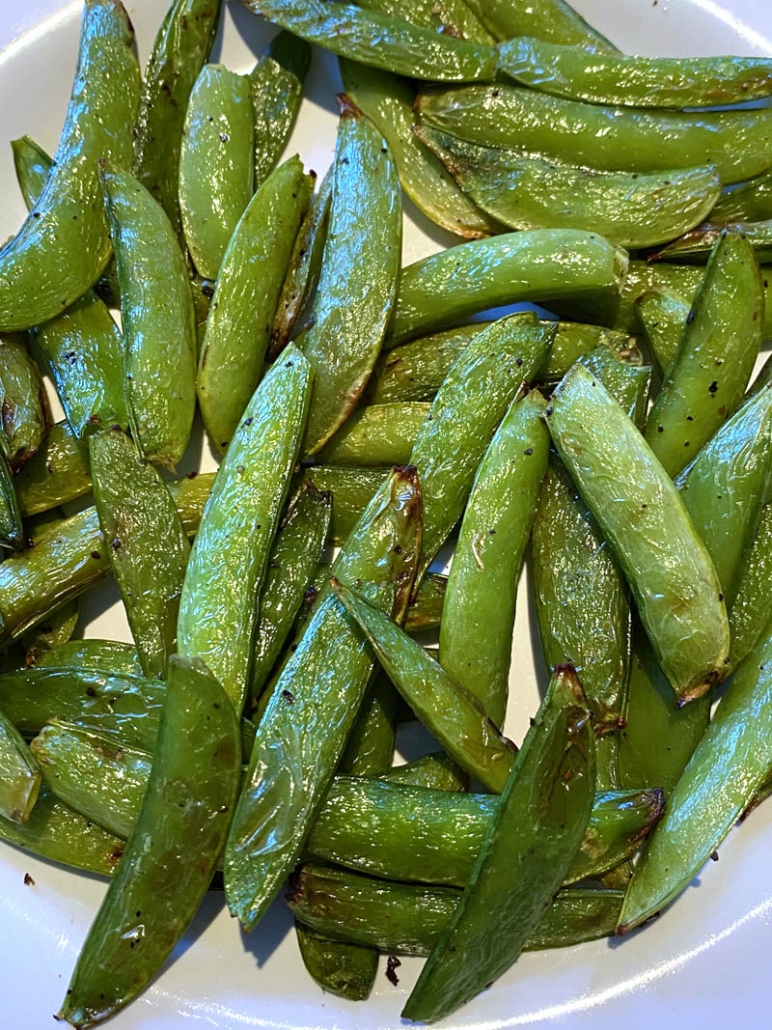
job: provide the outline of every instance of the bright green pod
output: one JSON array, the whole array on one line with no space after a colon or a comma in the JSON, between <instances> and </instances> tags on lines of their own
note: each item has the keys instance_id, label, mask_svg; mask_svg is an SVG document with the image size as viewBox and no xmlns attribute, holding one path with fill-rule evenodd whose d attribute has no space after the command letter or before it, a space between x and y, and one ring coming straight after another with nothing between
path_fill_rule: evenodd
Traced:
<instances>
[{"instance_id":1,"label":"bright green pod","mask_svg":"<svg viewBox=\"0 0 772 1030\"><path fill-rule=\"evenodd\" d=\"M42 775L34 756L11 720L4 712L0 711L0 817L19 823L27 822L36 802L42 781Z\"/></svg>"},{"instance_id":2,"label":"bright green pod","mask_svg":"<svg viewBox=\"0 0 772 1030\"><path fill-rule=\"evenodd\" d=\"M415 633L435 629L440 626L448 582L446 577L435 573L426 573L418 586L409 606L405 621L405 631Z\"/></svg>"},{"instance_id":3,"label":"bright green pod","mask_svg":"<svg viewBox=\"0 0 772 1030\"><path fill-rule=\"evenodd\" d=\"M183 581L190 553L190 546L177 509L167 486L153 467L143 461L132 441L119 428L90 438L90 457L96 506L101 530L108 543L107 552L111 569L118 585L145 676L163 679L169 656L175 652L177 639L177 618Z\"/></svg>"},{"instance_id":4,"label":"bright green pod","mask_svg":"<svg viewBox=\"0 0 772 1030\"><path fill-rule=\"evenodd\" d=\"M387 351L381 355L371 378L366 396L367 402L373 405L429 401L433 399L452 367L472 340L486 327L488 323L475 323L429 335Z\"/></svg>"},{"instance_id":5,"label":"bright green pod","mask_svg":"<svg viewBox=\"0 0 772 1030\"><path fill-rule=\"evenodd\" d=\"M303 96L303 85L311 58L311 50L306 42L287 32L280 32L271 42L265 54L258 62L249 77L253 104L255 152L254 165L254 185L257 190L267 179L278 163L294 126Z\"/></svg>"},{"instance_id":6,"label":"bright green pod","mask_svg":"<svg viewBox=\"0 0 772 1030\"><path fill-rule=\"evenodd\" d=\"M26 135L11 142L16 176L23 198L28 210L32 209L38 201L44 189L50 173L52 162L51 156L29 136Z\"/></svg>"},{"instance_id":7,"label":"bright green pod","mask_svg":"<svg viewBox=\"0 0 772 1030\"><path fill-rule=\"evenodd\" d=\"M296 921L295 928L299 949L305 968L314 980L324 991L351 1001L365 1001L369 995L377 973L379 958L377 949L326 937Z\"/></svg>"},{"instance_id":8,"label":"bright green pod","mask_svg":"<svg viewBox=\"0 0 772 1030\"><path fill-rule=\"evenodd\" d=\"M219 469L205 507L184 580L179 610L178 647L180 653L202 658L216 676L240 714L248 690L258 599L263 584L270 550L299 451L311 394L312 376L308 363L293 345L267 375L251 399ZM223 592L223 583L230 583L232 588Z\"/></svg>"},{"instance_id":9,"label":"bright green pod","mask_svg":"<svg viewBox=\"0 0 772 1030\"><path fill-rule=\"evenodd\" d=\"M670 290L655 289L642 294L636 301L636 309L645 340L660 372L665 373L669 370L678 351L679 344L691 307L680 295Z\"/></svg>"},{"instance_id":10,"label":"bright green pod","mask_svg":"<svg viewBox=\"0 0 772 1030\"><path fill-rule=\"evenodd\" d=\"M96 670L109 670L114 674L131 674L141 676L142 670L135 645L111 640L102 640L95 637L68 641L55 647L39 658L36 667L66 667Z\"/></svg>"},{"instance_id":11,"label":"bright green pod","mask_svg":"<svg viewBox=\"0 0 772 1030\"><path fill-rule=\"evenodd\" d=\"M195 409L195 372L196 350L195 319L185 260L167 216L148 191L129 174L104 170L102 174L120 285L122 327L125 351L126 390L132 435L143 455L151 461L174 469L187 447Z\"/></svg>"},{"instance_id":12,"label":"bright green pod","mask_svg":"<svg viewBox=\"0 0 772 1030\"><path fill-rule=\"evenodd\" d=\"M418 433L430 410L430 404L425 402L399 402L363 406L354 412L319 454L319 461L332 466L340 465L353 467L402 465L409 463Z\"/></svg>"},{"instance_id":13,"label":"bright green pod","mask_svg":"<svg viewBox=\"0 0 772 1030\"><path fill-rule=\"evenodd\" d=\"M539 371L538 378L540 382L555 383L563 377L577 360L601 347L605 347L627 366L640 366L644 364L643 356L637 346L636 337L612 329L583 323L565 322L558 322L556 334L546 363Z\"/></svg>"},{"instance_id":14,"label":"bright green pod","mask_svg":"<svg viewBox=\"0 0 772 1030\"><path fill-rule=\"evenodd\" d=\"M25 653L25 662L28 667L34 667L52 651L70 640L77 626L79 619L79 607L77 599L64 605L56 611L49 614L47 618L32 630L22 636L20 643ZM28 520L25 527L30 539L28 546L35 546L61 518L61 510L54 509L40 516Z\"/></svg>"},{"instance_id":15,"label":"bright green pod","mask_svg":"<svg viewBox=\"0 0 772 1030\"><path fill-rule=\"evenodd\" d=\"M441 751L426 755L422 758L391 769L380 777L384 782L444 791L466 791L469 786L469 779L452 759Z\"/></svg>"},{"instance_id":16,"label":"bright green pod","mask_svg":"<svg viewBox=\"0 0 772 1030\"><path fill-rule=\"evenodd\" d=\"M174 656L170 660L167 689L153 766L138 821L127 843L124 856L86 938L59 1016L80 1027L92 1026L120 1010L151 982L183 935L206 892L224 843L239 784L241 751L237 716L219 684L201 662Z\"/></svg>"},{"instance_id":17,"label":"bright green pod","mask_svg":"<svg viewBox=\"0 0 772 1030\"><path fill-rule=\"evenodd\" d=\"M711 213L710 221L723 224L763 221L772 218L772 172L768 172L745 183L733 190L722 195Z\"/></svg>"},{"instance_id":18,"label":"bright green pod","mask_svg":"<svg viewBox=\"0 0 772 1030\"><path fill-rule=\"evenodd\" d=\"M387 15L436 32L442 32L458 38L487 43L493 42L492 37L480 20L463 0L420 0L359 0L358 6L370 11Z\"/></svg>"},{"instance_id":19,"label":"bright green pod","mask_svg":"<svg viewBox=\"0 0 772 1030\"><path fill-rule=\"evenodd\" d=\"M644 439L670 476L675 476L738 408L744 396L762 341L762 323L765 303L759 266L751 247L739 234L729 233L722 236L715 248L680 339L675 358L668 369L660 392L648 416Z\"/></svg>"},{"instance_id":20,"label":"bright green pod","mask_svg":"<svg viewBox=\"0 0 772 1030\"><path fill-rule=\"evenodd\" d=\"M747 555L741 574L735 599L730 611L731 646L730 651L730 668L735 669L745 660L747 656L768 634L772 616L769 605L768 585L772 576L772 504L768 501L762 509L757 526L756 537Z\"/></svg>"},{"instance_id":21,"label":"bright green pod","mask_svg":"<svg viewBox=\"0 0 772 1030\"><path fill-rule=\"evenodd\" d=\"M336 545L343 545L367 506L388 476L388 470L381 468L350 468L319 465L310 467L304 470L304 475L322 492L332 494L332 516L329 531L329 541Z\"/></svg>"},{"instance_id":22,"label":"bright green pod","mask_svg":"<svg viewBox=\"0 0 772 1030\"><path fill-rule=\"evenodd\" d=\"M413 131L413 108L416 97L415 87L407 80L392 74L388 71L341 58L339 62L344 88L348 97L377 127L387 141L396 163L402 188L416 207L434 223L459 236L471 239L483 238L501 232L501 227L477 207L458 187L441 163L420 141Z\"/></svg>"},{"instance_id":23,"label":"bright green pod","mask_svg":"<svg viewBox=\"0 0 772 1030\"><path fill-rule=\"evenodd\" d=\"M386 675L381 670L369 686L339 765L339 772L356 777L371 777L388 773L393 763L399 698Z\"/></svg>"},{"instance_id":24,"label":"bright green pod","mask_svg":"<svg viewBox=\"0 0 772 1030\"><path fill-rule=\"evenodd\" d=\"M726 609L716 571L705 547L699 538L673 483L625 412L590 372L577 362L553 394L547 419L557 449L609 544L630 585L644 625L680 704L698 697L724 678L729 646L729 633Z\"/></svg>"},{"instance_id":25,"label":"bright green pod","mask_svg":"<svg viewBox=\"0 0 772 1030\"><path fill-rule=\"evenodd\" d=\"M499 45L499 70L522 85L559 97L597 104L618 105L641 108L681 108L718 107L764 98L772 94L772 61L765 58L745 58L728 56L680 58L645 57L593 52L587 49L522 36Z\"/></svg>"},{"instance_id":26,"label":"bright green pod","mask_svg":"<svg viewBox=\"0 0 772 1030\"><path fill-rule=\"evenodd\" d=\"M629 109L568 100L501 83L423 92L417 102L418 120L479 145L507 148L570 164L610 171L623 170L642 173L715 165L723 185L740 182L772 167L769 145L772 135L772 110L759 109L693 113Z\"/></svg>"},{"instance_id":27,"label":"bright green pod","mask_svg":"<svg viewBox=\"0 0 772 1030\"><path fill-rule=\"evenodd\" d=\"M42 446L49 424L49 411L39 367L29 353L23 335L1 334L0 339L0 407L3 413L2 424L0 428L0 449L13 473L17 473L32 459Z\"/></svg>"},{"instance_id":28,"label":"bright green pod","mask_svg":"<svg viewBox=\"0 0 772 1030\"><path fill-rule=\"evenodd\" d=\"M120 169L130 164L133 145L133 130L139 99L140 75L133 47L135 34L120 0L87 0L83 14L78 62L70 104L54 160L54 168L35 207L14 239L3 248L0 264L0 330L26 329L49 321L71 305L95 283L108 262L111 252L108 222L101 199L98 171L101 159Z\"/></svg>"},{"instance_id":29,"label":"bright green pod","mask_svg":"<svg viewBox=\"0 0 772 1030\"><path fill-rule=\"evenodd\" d=\"M592 725L577 677L569 666L554 672L547 695L516 759L460 901L421 972L402 1013L402 1017L429 1022L449 1014L497 979L516 959L538 925L571 866L586 831L595 795L595 764Z\"/></svg>"},{"instance_id":30,"label":"bright green pod","mask_svg":"<svg viewBox=\"0 0 772 1030\"><path fill-rule=\"evenodd\" d=\"M249 771L231 829L224 861L226 894L230 910L248 930L256 925L296 862L314 816L323 799L346 744L374 666L374 658L362 634L330 591L324 594L273 687L256 734ZM408 602L420 546L421 506L415 470L398 468L374 497L332 566L337 576L359 585L379 605L401 617Z\"/></svg>"},{"instance_id":31,"label":"bright green pod","mask_svg":"<svg viewBox=\"0 0 772 1030\"><path fill-rule=\"evenodd\" d=\"M438 33L429 28L415 26L399 18L329 0L244 0L248 8L296 35L344 57L413 78L434 81L458 82L491 79L496 72L497 50L492 46Z\"/></svg>"},{"instance_id":32,"label":"bright green pod","mask_svg":"<svg viewBox=\"0 0 772 1030\"><path fill-rule=\"evenodd\" d=\"M548 403L538 391L533 391L514 401L500 424L477 471L464 514L447 585L440 630L439 659L442 666L458 684L479 698L495 726L503 725L506 709L517 591L525 551L530 535L539 491L546 471L550 440L541 416Z\"/></svg>"},{"instance_id":33,"label":"bright green pod","mask_svg":"<svg viewBox=\"0 0 772 1030\"><path fill-rule=\"evenodd\" d=\"M603 51L616 51L616 47L595 29L565 0L534 0L526 5L513 0L466 0L470 8L474 11L497 40L509 40L519 36L528 36L560 44L573 44L580 47L593 47Z\"/></svg>"},{"instance_id":34,"label":"bright green pod","mask_svg":"<svg viewBox=\"0 0 772 1030\"><path fill-rule=\"evenodd\" d=\"M501 235L489 240L473 241L418 261L406 267L401 273L399 291L389 334L389 344L394 346L413 337L454 325L485 309L525 301L544 303L591 294L608 297L616 293L627 264L627 255L599 236L573 230L538 230Z\"/></svg>"},{"instance_id":35,"label":"bright green pod","mask_svg":"<svg viewBox=\"0 0 772 1030\"><path fill-rule=\"evenodd\" d=\"M91 480L87 457L66 420L50 427L37 453L15 478L14 483L22 514L28 517L43 513L83 496L91 490Z\"/></svg>"},{"instance_id":36,"label":"bright green pod","mask_svg":"<svg viewBox=\"0 0 772 1030\"><path fill-rule=\"evenodd\" d=\"M651 366L629 362L606 347L602 346L581 356L577 361L600 380L607 390L624 409L628 417L639 429L643 428L647 413L652 374Z\"/></svg>"},{"instance_id":37,"label":"bright green pod","mask_svg":"<svg viewBox=\"0 0 772 1030\"><path fill-rule=\"evenodd\" d=\"M185 240L196 269L203 278L216 280L229 241L253 193L254 177L254 116L249 77L235 74L219 64L204 64L191 91L183 128L179 165L179 201Z\"/></svg>"},{"instance_id":38,"label":"bright green pod","mask_svg":"<svg viewBox=\"0 0 772 1030\"><path fill-rule=\"evenodd\" d=\"M374 367L393 308L401 257L402 221L401 194L393 160L378 129L346 101L342 107L334 165L330 219L316 296L311 314L311 324L300 345L315 374L314 391L304 447L306 455L319 451L353 411ZM370 231L375 224L379 232Z\"/></svg>"},{"instance_id":39,"label":"bright green pod","mask_svg":"<svg viewBox=\"0 0 772 1030\"><path fill-rule=\"evenodd\" d=\"M426 124L418 127L419 138L431 149L466 194L483 210L509 229L589 229L622 247L638 249L661 244L699 224L711 210L720 194L720 182L714 166L707 166L646 173L595 170L524 155L521 151L483 146L463 140Z\"/></svg>"},{"instance_id":40,"label":"bright green pod","mask_svg":"<svg viewBox=\"0 0 772 1030\"><path fill-rule=\"evenodd\" d=\"M273 172L253 196L236 227L224 254L208 317L198 363L197 390L199 405L211 441L222 452L227 447L262 376L275 312L293 244L313 188L313 178L304 174L301 160L295 156Z\"/></svg>"},{"instance_id":41,"label":"bright green pod","mask_svg":"<svg viewBox=\"0 0 772 1030\"><path fill-rule=\"evenodd\" d=\"M670 243L658 253L657 258L676 261L707 260L714 247L727 228L733 232L739 232L744 236L753 248L759 262L772 262L772 221L766 220L757 222L745 222L733 223L729 226L718 223L710 222L701 225Z\"/></svg>"}]
</instances>

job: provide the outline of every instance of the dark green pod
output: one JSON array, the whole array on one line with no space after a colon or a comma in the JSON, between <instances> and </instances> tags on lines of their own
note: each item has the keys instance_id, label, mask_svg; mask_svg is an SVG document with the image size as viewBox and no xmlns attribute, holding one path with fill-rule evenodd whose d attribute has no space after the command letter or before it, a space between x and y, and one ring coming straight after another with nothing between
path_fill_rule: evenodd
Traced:
<instances>
[{"instance_id":1,"label":"dark green pod","mask_svg":"<svg viewBox=\"0 0 772 1030\"><path fill-rule=\"evenodd\" d=\"M277 165L294 126L303 96L303 84L311 58L311 50L306 42L287 32L280 32L272 41L265 54L258 62L249 77L253 104L255 153L254 164L254 184L256 190L264 183Z\"/></svg>"},{"instance_id":2,"label":"dark green pod","mask_svg":"<svg viewBox=\"0 0 772 1030\"><path fill-rule=\"evenodd\" d=\"M756 537L746 557L740 578L734 603L730 611L730 628L731 632L730 665L734 670L768 633L772 617L769 605L769 583L772 576L772 504L768 501L762 509L757 526Z\"/></svg>"},{"instance_id":3,"label":"dark green pod","mask_svg":"<svg viewBox=\"0 0 772 1030\"><path fill-rule=\"evenodd\" d=\"M349 1001L364 1001L369 996L377 971L379 959L377 949L326 937L296 921L295 928L299 949L305 968L317 984L325 991Z\"/></svg>"},{"instance_id":4,"label":"dark green pod","mask_svg":"<svg viewBox=\"0 0 772 1030\"><path fill-rule=\"evenodd\" d=\"M49 511L86 494L91 490L91 479L87 456L66 420L50 427L37 453L15 478L14 483L22 514L28 517Z\"/></svg>"},{"instance_id":5,"label":"dark green pod","mask_svg":"<svg viewBox=\"0 0 772 1030\"><path fill-rule=\"evenodd\" d=\"M25 339L22 335L0 334L0 404L3 414L0 430L0 448L12 472L17 473L32 459L41 447L49 425L49 412L42 379L38 366L28 352Z\"/></svg>"}]
</instances>

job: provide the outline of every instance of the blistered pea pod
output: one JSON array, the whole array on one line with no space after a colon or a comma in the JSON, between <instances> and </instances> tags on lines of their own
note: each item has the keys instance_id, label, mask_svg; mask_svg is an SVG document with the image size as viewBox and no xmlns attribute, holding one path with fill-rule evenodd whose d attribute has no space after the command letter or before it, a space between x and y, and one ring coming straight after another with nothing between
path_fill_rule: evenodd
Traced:
<instances>
[{"instance_id":1,"label":"blistered pea pod","mask_svg":"<svg viewBox=\"0 0 772 1030\"><path fill-rule=\"evenodd\" d=\"M691 309L689 304L679 295L673 291L655 289L642 294L636 302L636 307L645 340L661 373L667 373L678 351L679 342Z\"/></svg>"},{"instance_id":2,"label":"blistered pea pod","mask_svg":"<svg viewBox=\"0 0 772 1030\"><path fill-rule=\"evenodd\" d=\"M590 24L565 0L538 0L523 6L508 0L467 0L467 3L497 40L507 40L522 36L529 36L556 43L596 48L601 51L616 51L616 47Z\"/></svg>"},{"instance_id":3,"label":"blistered pea pod","mask_svg":"<svg viewBox=\"0 0 772 1030\"><path fill-rule=\"evenodd\" d=\"M303 96L303 86L311 58L311 49L305 41L287 32L280 32L270 43L266 52L249 75L254 114L255 159L254 164L254 182L256 190L262 185L277 165L294 126Z\"/></svg>"}]
</instances>

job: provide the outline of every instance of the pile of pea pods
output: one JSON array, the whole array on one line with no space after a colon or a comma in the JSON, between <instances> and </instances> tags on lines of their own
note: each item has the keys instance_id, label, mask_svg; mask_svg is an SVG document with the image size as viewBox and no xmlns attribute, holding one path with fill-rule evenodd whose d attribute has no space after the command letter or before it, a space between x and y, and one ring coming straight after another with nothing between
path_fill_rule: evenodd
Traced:
<instances>
[{"instance_id":1,"label":"pile of pea pods","mask_svg":"<svg viewBox=\"0 0 772 1030\"><path fill-rule=\"evenodd\" d=\"M220 0L173 0L142 77L121 0L85 0L75 86L55 157L24 136L11 147L29 218L0 253L0 544L0 838L46 859L111 878L59 1013L76 1028L93 1026L127 1006L159 973L214 883L244 930L252 932L285 886L305 967L324 989L353 1001L369 996L381 954L429 956L402 1014L429 1023L467 1003L530 949L557 948L632 930L660 911L686 887L738 819L772 791L772 362L750 381L772 321L763 262L772 258L772 107L741 104L772 96L772 59L626 57L561 0L361 0L244 0L281 29L249 75L209 62L221 15ZM302 99L313 43L339 55L343 90L333 167L319 184L296 155L280 163ZM519 750L501 731L507 707L516 596L526 554L549 686ZM135 643L77 638L78 599L107 575L115 577ZM402 191L458 245L401 268ZM198 413L221 462L217 473L174 478ZM417 719L436 739L436 752L394 767L396 728ZM53 381L65 418L52 425L43 376ZM448 576L436 570L448 540L456 540ZM481 322L486 311L526 303L530 307Z\"/></svg>"}]
</instances>

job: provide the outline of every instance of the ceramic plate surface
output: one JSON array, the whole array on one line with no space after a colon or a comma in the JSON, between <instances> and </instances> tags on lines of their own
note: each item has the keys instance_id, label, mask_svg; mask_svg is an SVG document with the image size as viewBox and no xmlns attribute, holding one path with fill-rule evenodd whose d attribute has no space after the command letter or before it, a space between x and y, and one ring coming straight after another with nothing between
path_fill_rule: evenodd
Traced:
<instances>
[{"instance_id":1,"label":"ceramic plate surface","mask_svg":"<svg viewBox=\"0 0 772 1030\"><path fill-rule=\"evenodd\" d=\"M622 942L597 942L570 949L525 955L495 986L439 1026L479 1030L544 1026L586 1030L685 1030L770 1024L769 952L772 941L772 802L756 811L722 846L719 864L710 863L665 917ZM398 1017L420 963L404 960L396 989L380 971L370 1001L353 1005L324 994L304 973L287 908L279 901L251 937L243 937L216 895L208 898L162 976L142 998L107 1025L116 1030L165 1030L184 1026L230 1030L249 1027L295 1030L388 1030L410 1026ZM96 878L73 874L0 843L0 1025L11 1030L51 1028L80 947L106 886ZM15 232L25 213L13 173L9 141L27 132L53 153L67 105L77 45L81 4L50 0L0 0L0 240ZM772 54L772 5L764 0L575 0L576 7L625 51L651 55ZM340 86L334 58L316 51L307 86L307 95L289 150L321 174L331 162L337 122L335 95ZM545 673L534 658L527 601L523 583L514 646L511 711L505 728L519 741L538 702L538 685ZM236 3L228 5L224 28L213 58L238 71L249 70L273 31ZM131 639L114 586L105 583L83 602L84 635ZM404 259L408 262L455 242L406 203ZM136 0L128 5L144 61L166 6L166 0ZM181 471L216 465L199 437ZM423 742L416 737L402 741L403 754L413 755ZM28 871L35 886L23 884Z\"/></svg>"}]
</instances>

